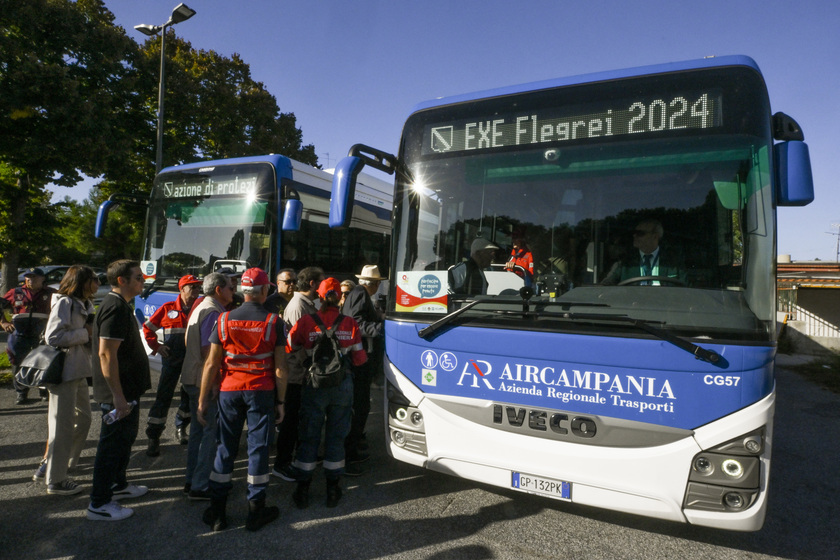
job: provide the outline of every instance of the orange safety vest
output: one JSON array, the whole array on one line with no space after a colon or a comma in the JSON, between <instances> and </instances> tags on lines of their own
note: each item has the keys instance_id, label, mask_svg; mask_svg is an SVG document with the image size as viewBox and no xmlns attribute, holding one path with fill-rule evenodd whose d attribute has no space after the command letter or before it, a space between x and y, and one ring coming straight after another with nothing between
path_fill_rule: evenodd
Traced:
<instances>
[{"instance_id":1,"label":"orange safety vest","mask_svg":"<svg viewBox=\"0 0 840 560\"><path fill-rule=\"evenodd\" d=\"M274 355L277 337L275 325L278 315L269 312L264 321L244 320L231 320L229 311L220 316L217 324L218 334L224 353L221 368L223 376L221 391L246 391L275 390L275 370Z\"/></svg>"}]
</instances>

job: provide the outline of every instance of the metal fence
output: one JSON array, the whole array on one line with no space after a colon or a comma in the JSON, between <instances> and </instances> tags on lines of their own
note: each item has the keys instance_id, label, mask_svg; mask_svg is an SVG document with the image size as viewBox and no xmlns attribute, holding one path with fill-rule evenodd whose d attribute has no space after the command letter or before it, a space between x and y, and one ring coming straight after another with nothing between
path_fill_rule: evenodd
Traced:
<instances>
[{"instance_id":1,"label":"metal fence","mask_svg":"<svg viewBox=\"0 0 840 560\"><path fill-rule=\"evenodd\" d=\"M781 290L778 292L777 305L778 311L783 312L787 314L787 322L795 321L802 324L802 328L798 328L799 331L808 336L815 337L840 338L840 327L829 322L823 319L817 315L797 305L796 298L796 290Z\"/></svg>"}]
</instances>

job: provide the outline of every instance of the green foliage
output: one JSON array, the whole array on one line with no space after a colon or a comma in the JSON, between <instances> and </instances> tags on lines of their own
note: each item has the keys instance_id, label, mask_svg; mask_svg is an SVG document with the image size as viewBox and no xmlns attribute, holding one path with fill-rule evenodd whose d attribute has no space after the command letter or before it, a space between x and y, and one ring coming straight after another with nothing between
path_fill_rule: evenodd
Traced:
<instances>
[{"instance_id":1,"label":"green foliage","mask_svg":"<svg viewBox=\"0 0 840 560\"><path fill-rule=\"evenodd\" d=\"M14 248L19 254L20 262L46 264L51 262L42 260L46 250L61 242L56 229L58 221L56 208L49 203L51 194L42 186L30 182L26 176L0 161L0 258L4 258L7 253ZM27 202L18 206L3 203L3 201L23 201ZM19 224L27 224L24 229Z\"/></svg>"},{"instance_id":2,"label":"green foliage","mask_svg":"<svg viewBox=\"0 0 840 560\"><path fill-rule=\"evenodd\" d=\"M137 124L135 111L130 110L136 96L134 61L137 55L136 45L121 29L113 25L113 16L100 0L28 0L24 2L4 0L0 11L0 104L0 159L28 174L34 183L72 186L81 179L80 172L97 176L124 162L124 157L131 145L131 129Z\"/></svg>"},{"instance_id":3,"label":"green foliage","mask_svg":"<svg viewBox=\"0 0 840 560\"><path fill-rule=\"evenodd\" d=\"M140 257L145 211L138 207L122 206L110 215L104 239L92 238L97 206L114 192L146 196L151 191L154 174L161 37L149 38L141 47L120 28L101 0L0 0L0 256L5 284L13 280L18 264L81 263L102 266L120 257ZM170 29L166 43L166 57L164 166L214 158L278 153L317 166L314 145L302 146L302 135L293 113L281 113L275 97L251 77L249 66L236 54L228 58L213 51L196 51ZM51 206L45 184L73 186L83 174L102 178L83 204L68 199Z\"/></svg>"},{"instance_id":4,"label":"green foliage","mask_svg":"<svg viewBox=\"0 0 840 560\"><path fill-rule=\"evenodd\" d=\"M166 62L164 150L164 166L201 160L279 153L312 165L318 165L313 145L302 146L302 132L296 125L294 113L281 113L274 96L267 91L263 84L252 79L249 66L236 54L229 58L212 51L194 50L189 42L177 37L171 29L166 41L167 58ZM143 47L139 68L149 82L159 76L160 39L156 37L148 40ZM157 103L146 103L147 120L152 126L151 132L155 133ZM148 144L154 148L156 142L152 141Z\"/></svg>"}]
</instances>

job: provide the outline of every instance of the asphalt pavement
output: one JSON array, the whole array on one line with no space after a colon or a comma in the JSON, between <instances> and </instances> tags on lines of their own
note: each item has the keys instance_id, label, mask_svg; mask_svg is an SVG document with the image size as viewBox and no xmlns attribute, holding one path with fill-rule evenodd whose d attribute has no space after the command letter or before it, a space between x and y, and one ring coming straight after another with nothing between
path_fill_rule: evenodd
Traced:
<instances>
[{"instance_id":1,"label":"asphalt pavement","mask_svg":"<svg viewBox=\"0 0 840 560\"><path fill-rule=\"evenodd\" d=\"M326 509L323 475L317 471L308 510L297 510L290 500L294 484L271 478L267 503L280 506L281 517L255 534L244 530L247 507L245 495L246 458L243 446L238 457L228 511L230 529L214 534L199 520L207 502L190 502L182 494L186 448L175 441L172 409L158 458L145 456L145 419L155 393L147 393L141 401L141 428L129 468L129 481L151 487L147 496L125 503L136 510L132 519L111 523L85 520L99 423L94 420L79 468L70 474L85 490L77 496L49 496L31 477L43 452L47 434L46 401L16 407L11 384L0 385L0 559L92 558L253 559L335 559L414 558L448 559L615 558L702 560L799 558L811 560L840 558L839 463L840 397L811 384L788 369L790 365L807 361L812 357L779 356L778 391L769 513L764 529L755 533L732 533L615 513L498 489L395 462L385 452L382 416L382 390L375 387L368 431L372 457L363 476L344 479L345 496L337 508Z\"/></svg>"}]
</instances>

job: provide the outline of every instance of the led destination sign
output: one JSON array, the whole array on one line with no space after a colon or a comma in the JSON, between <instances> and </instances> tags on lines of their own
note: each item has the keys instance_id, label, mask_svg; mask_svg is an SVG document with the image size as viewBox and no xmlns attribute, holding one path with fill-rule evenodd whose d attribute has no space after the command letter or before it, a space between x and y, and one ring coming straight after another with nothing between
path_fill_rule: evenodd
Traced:
<instances>
[{"instance_id":1,"label":"led destination sign","mask_svg":"<svg viewBox=\"0 0 840 560\"><path fill-rule=\"evenodd\" d=\"M487 118L438 123L426 126L424 130L423 154L446 153L599 138L626 135L641 135L691 129L708 129L723 126L721 95L719 92L703 91L685 95L663 96L655 98L613 101L577 106L572 110L560 107L503 115L497 113Z\"/></svg>"},{"instance_id":2,"label":"led destination sign","mask_svg":"<svg viewBox=\"0 0 840 560\"><path fill-rule=\"evenodd\" d=\"M206 178L199 182L164 182L162 188L163 198L170 198L229 196L234 195L245 196L257 193L257 174L251 174L242 176L226 177L219 179L215 179L211 177Z\"/></svg>"}]
</instances>

